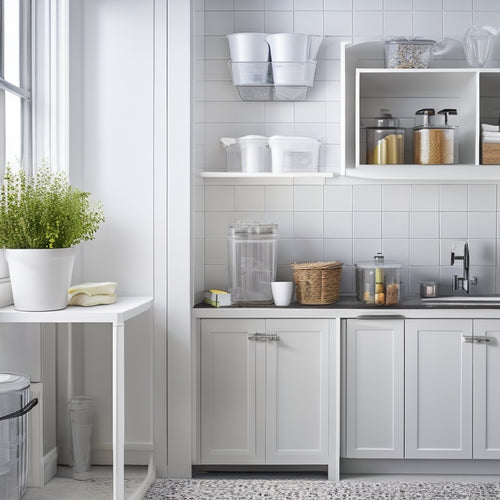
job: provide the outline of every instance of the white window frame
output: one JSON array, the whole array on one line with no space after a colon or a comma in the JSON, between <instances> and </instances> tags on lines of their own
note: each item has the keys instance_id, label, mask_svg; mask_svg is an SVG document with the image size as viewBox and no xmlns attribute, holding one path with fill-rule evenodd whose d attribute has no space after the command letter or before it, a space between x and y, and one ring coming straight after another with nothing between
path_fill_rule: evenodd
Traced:
<instances>
[{"instance_id":1,"label":"white window frame","mask_svg":"<svg viewBox=\"0 0 500 500\"><path fill-rule=\"evenodd\" d=\"M44 160L48 161L53 169L69 172L69 16L69 0L32 0L33 34L32 39L32 56L33 66L32 79L33 145L33 169Z\"/></svg>"},{"instance_id":2,"label":"white window frame","mask_svg":"<svg viewBox=\"0 0 500 500\"><path fill-rule=\"evenodd\" d=\"M32 162L32 95L31 91L32 85L32 67L31 63L32 36L31 0L19 0L20 15L19 30L20 41L19 52L20 66L19 71L19 86L15 85L4 78L4 68L0 66L0 89L4 90L0 94L0 98L5 106L5 91L21 98L21 163L30 169ZM0 135L0 159L3 167L5 163L6 141L5 132ZM0 130L6 131L5 114L0 112ZM2 55L4 50L4 34L2 33L0 37L0 46ZM3 24L3 0L0 0L0 16Z\"/></svg>"}]
</instances>

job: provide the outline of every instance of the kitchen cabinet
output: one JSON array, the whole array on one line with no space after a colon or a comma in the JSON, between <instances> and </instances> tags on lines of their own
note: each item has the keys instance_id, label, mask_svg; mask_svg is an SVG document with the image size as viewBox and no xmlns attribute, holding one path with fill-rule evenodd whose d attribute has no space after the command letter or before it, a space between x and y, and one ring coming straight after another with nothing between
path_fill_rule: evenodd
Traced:
<instances>
[{"instance_id":1,"label":"kitchen cabinet","mask_svg":"<svg viewBox=\"0 0 500 500\"><path fill-rule=\"evenodd\" d=\"M200 330L200 458L202 464L327 464L329 453L329 409L332 384L330 354L332 343L329 319L202 319Z\"/></svg>"},{"instance_id":2,"label":"kitchen cabinet","mask_svg":"<svg viewBox=\"0 0 500 500\"><path fill-rule=\"evenodd\" d=\"M406 417L405 428L406 458L472 458L472 352L473 344L464 342L464 337L472 337L472 320L434 319L423 319L419 320L407 320L405 326L405 407Z\"/></svg>"},{"instance_id":3,"label":"kitchen cabinet","mask_svg":"<svg viewBox=\"0 0 500 500\"><path fill-rule=\"evenodd\" d=\"M344 124L345 146L343 157L343 173L348 176L373 178L383 180L403 179L420 180L432 179L445 181L450 179L459 180L500 179L500 167L496 165L480 165L480 123L498 123L498 116L494 116L492 102L499 97L500 68L436 67L441 63L446 66L446 61L435 60L432 68L422 69L384 69L384 42L369 42L354 45L344 44L342 51L342 85L345 98L341 118ZM413 160L412 128L421 122L414 117L417 110L428 107L437 109L452 108L459 110L452 124L458 126L458 163L454 165L414 165ZM389 109L393 116L400 118L400 126L406 128L405 151L405 163L401 165L368 165L366 161L365 126L368 120L380 115L380 109ZM365 66L370 60L370 67Z\"/></svg>"},{"instance_id":4,"label":"kitchen cabinet","mask_svg":"<svg viewBox=\"0 0 500 500\"><path fill-rule=\"evenodd\" d=\"M346 323L344 342L345 348L345 422L346 428L344 456L352 458L403 458L404 404L404 319L348 319Z\"/></svg>"},{"instance_id":5,"label":"kitchen cabinet","mask_svg":"<svg viewBox=\"0 0 500 500\"><path fill-rule=\"evenodd\" d=\"M473 458L484 459L500 459L500 392L499 388L500 380L500 320L474 320L474 337L490 340L486 342L472 343L473 355Z\"/></svg>"},{"instance_id":6,"label":"kitchen cabinet","mask_svg":"<svg viewBox=\"0 0 500 500\"><path fill-rule=\"evenodd\" d=\"M500 319L389 319L381 317L367 320L348 319L343 332L344 348L344 437L343 456L349 458L461 459L500 459L500 394L497 388L500 380Z\"/></svg>"}]
</instances>

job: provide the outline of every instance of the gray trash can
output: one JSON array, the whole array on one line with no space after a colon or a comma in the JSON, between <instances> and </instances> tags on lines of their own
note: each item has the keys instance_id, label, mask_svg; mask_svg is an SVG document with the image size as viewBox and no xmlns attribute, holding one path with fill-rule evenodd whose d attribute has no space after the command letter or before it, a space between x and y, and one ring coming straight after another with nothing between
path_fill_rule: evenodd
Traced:
<instances>
[{"instance_id":1,"label":"gray trash can","mask_svg":"<svg viewBox=\"0 0 500 500\"><path fill-rule=\"evenodd\" d=\"M28 418L27 414L38 402L37 397L30 401L30 382L28 378L20 374L8 373L0 373L0 500L18 500L25 493L27 476L27 462Z\"/></svg>"}]
</instances>

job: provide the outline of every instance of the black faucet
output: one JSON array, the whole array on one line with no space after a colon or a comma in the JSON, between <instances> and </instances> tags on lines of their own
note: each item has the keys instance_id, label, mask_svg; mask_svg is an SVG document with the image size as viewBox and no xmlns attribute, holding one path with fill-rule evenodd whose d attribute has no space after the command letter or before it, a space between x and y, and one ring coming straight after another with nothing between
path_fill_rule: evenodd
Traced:
<instances>
[{"instance_id":1,"label":"black faucet","mask_svg":"<svg viewBox=\"0 0 500 500\"><path fill-rule=\"evenodd\" d=\"M463 275L464 276L460 277L454 274L453 283L454 290L462 289L465 293L470 294L470 285L477 285L477 277L469 278L470 257L469 252L469 246L467 240L464 245L463 254L462 256L455 256L454 246L452 247L451 258L451 265L455 265L454 264L456 260L463 260Z\"/></svg>"}]
</instances>

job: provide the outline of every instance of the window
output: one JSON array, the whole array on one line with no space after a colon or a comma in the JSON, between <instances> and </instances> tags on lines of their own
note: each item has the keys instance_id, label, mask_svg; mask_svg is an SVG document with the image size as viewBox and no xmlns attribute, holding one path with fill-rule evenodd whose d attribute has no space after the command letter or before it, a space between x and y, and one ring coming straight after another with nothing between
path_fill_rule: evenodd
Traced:
<instances>
[{"instance_id":1,"label":"window","mask_svg":"<svg viewBox=\"0 0 500 500\"><path fill-rule=\"evenodd\" d=\"M0 170L8 163L14 166L21 164L29 171L31 170L32 146L32 111L31 88L31 0L0 0Z\"/></svg>"}]
</instances>

